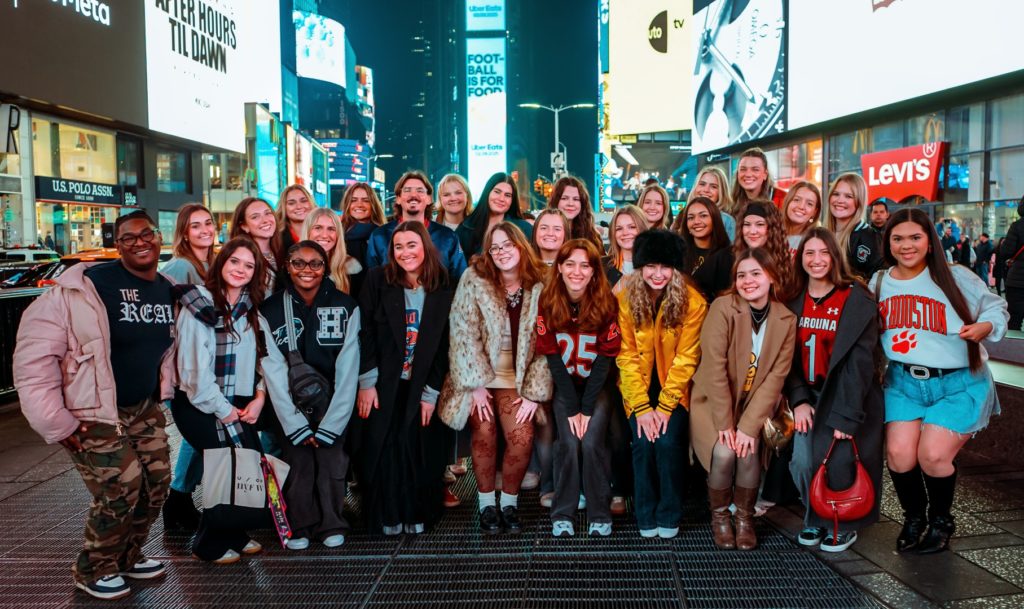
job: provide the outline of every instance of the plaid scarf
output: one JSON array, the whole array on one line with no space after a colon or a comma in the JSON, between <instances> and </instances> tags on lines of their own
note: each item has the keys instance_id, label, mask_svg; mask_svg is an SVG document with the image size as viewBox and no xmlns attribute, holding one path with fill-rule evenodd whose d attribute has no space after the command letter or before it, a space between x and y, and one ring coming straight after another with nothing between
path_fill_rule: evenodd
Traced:
<instances>
[{"instance_id":1,"label":"plaid scarf","mask_svg":"<svg viewBox=\"0 0 1024 609\"><path fill-rule=\"evenodd\" d=\"M236 359L235 346L240 340L226 326L223 315L218 312L210 298L195 286L184 286L178 292L178 299L181 305L192 313L197 320L215 330L216 341L215 368L216 381L222 393L229 402L233 401L235 394L235 381ZM237 321L246 315L251 307L248 288L245 288L230 312L233 327L237 328Z\"/></svg>"}]
</instances>

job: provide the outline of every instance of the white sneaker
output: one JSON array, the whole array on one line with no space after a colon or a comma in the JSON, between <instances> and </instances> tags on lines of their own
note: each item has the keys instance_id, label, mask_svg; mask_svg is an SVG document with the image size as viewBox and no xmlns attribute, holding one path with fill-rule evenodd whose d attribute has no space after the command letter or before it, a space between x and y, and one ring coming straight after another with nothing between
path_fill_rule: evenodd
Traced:
<instances>
[{"instance_id":1,"label":"white sneaker","mask_svg":"<svg viewBox=\"0 0 1024 609\"><path fill-rule=\"evenodd\" d=\"M587 503L585 496L582 494L580 494L578 502L578 510L582 510L586 509Z\"/></svg>"},{"instance_id":2,"label":"white sneaker","mask_svg":"<svg viewBox=\"0 0 1024 609\"><path fill-rule=\"evenodd\" d=\"M574 527L572 521L555 521L552 526L552 535L555 537L566 537L575 535Z\"/></svg>"},{"instance_id":3,"label":"white sneaker","mask_svg":"<svg viewBox=\"0 0 1024 609\"><path fill-rule=\"evenodd\" d=\"M406 534L422 534L425 530L425 525L422 523L408 523L403 525L403 529Z\"/></svg>"},{"instance_id":4,"label":"white sneaker","mask_svg":"<svg viewBox=\"0 0 1024 609\"><path fill-rule=\"evenodd\" d=\"M118 599L129 595L131 591L128 585L120 575L109 575L87 584L75 581L75 586L79 589L96 598L107 600Z\"/></svg>"},{"instance_id":5,"label":"white sneaker","mask_svg":"<svg viewBox=\"0 0 1024 609\"><path fill-rule=\"evenodd\" d=\"M340 534L337 534L329 536L323 540L323 545L329 548L333 548L338 547L344 544L345 540L344 535Z\"/></svg>"},{"instance_id":6,"label":"white sneaker","mask_svg":"<svg viewBox=\"0 0 1024 609\"><path fill-rule=\"evenodd\" d=\"M290 550L297 551L304 550L308 548L310 544L309 538L301 537L303 538L294 538L287 540L286 544L286 548Z\"/></svg>"},{"instance_id":7,"label":"white sneaker","mask_svg":"<svg viewBox=\"0 0 1024 609\"><path fill-rule=\"evenodd\" d=\"M229 549L218 559L211 561L215 564L221 565L230 564L240 561L241 556L238 552Z\"/></svg>"},{"instance_id":8,"label":"white sneaker","mask_svg":"<svg viewBox=\"0 0 1024 609\"><path fill-rule=\"evenodd\" d=\"M384 525L382 528L384 535L389 536L393 536L402 534L403 529L402 524L392 525L394 526Z\"/></svg>"},{"instance_id":9,"label":"white sneaker","mask_svg":"<svg viewBox=\"0 0 1024 609\"><path fill-rule=\"evenodd\" d=\"M840 533L838 538L834 538L833 533L829 533L821 543L820 549L825 552L835 553L842 552L849 548L856 542L858 537L857 532L852 531L845 533Z\"/></svg>"},{"instance_id":10,"label":"white sneaker","mask_svg":"<svg viewBox=\"0 0 1024 609\"><path fill-rule=\"evenodd\" d=\"M554 492L549 493L541 494L539 502L542 507L547 508L551 508L553 503L554 495Z\"/></svg>"},{"instance_id":11,"label":"white sneaker","mask_svg":"<svg viewBox=\"0 0 1024 609\"><path fill-rule=\"evenodd\" d=\"M596 537L607 537L611 535L612 531L612 523L594 523L590 523L588 532L589 536Z\"/></svg>"},{"instance_id":12,"label":"white sneaker","mask_svg":"<svg viewBox=\"0 0 1024 609\"><path fill-rule=\"evenodd\" d=\"M658 536L663 539L670 539L674 538L678 535L679 529L678 527L666 528L668 527L658 527L657 532Z\"/></svg>"},{"instance_id":13,"label":"white sneaker","mask_svg":"<svg viewBox=\"0 0 1024 609\"><path fill-rule=\"evenodd\" d=\"M537 488L540 483L540 474L528 470L523 479L520 488L523 490L532 490Z\"/></svg>"},{"instance_id":14,"label":"white sneaker","mask_svg":"<svg viewBox=\"0 0 1024 609\"><path fill-rule=\"evenodd\" d=\"M640 529L639 531L641 538L649 538L647 539L658 537L658 528L652 529Z\"/></svg>"},{"instance_id":15,"label":"white sneaker","mask_svg":"<svg viewBox=\"0 0 1024 609\"><path fill-rule=\"evenodd\" d=\"M163 563L150 559L143 558L126 571L119 574L123 577L135 579L150 579L158 577L164 574L166 569Z\"/></svg>"},{"instance_id":16,"label":"white sneaker","mask_svg":"<svg viewBox=\"0 0 1024 609\"><path fill-rule=\"evenodd\" d=\"M241 553L247 555L253 555L262 552L263 547L260 543L255 540L250 539L247 543L242 549Z\"/></svg>"}]
</instances>

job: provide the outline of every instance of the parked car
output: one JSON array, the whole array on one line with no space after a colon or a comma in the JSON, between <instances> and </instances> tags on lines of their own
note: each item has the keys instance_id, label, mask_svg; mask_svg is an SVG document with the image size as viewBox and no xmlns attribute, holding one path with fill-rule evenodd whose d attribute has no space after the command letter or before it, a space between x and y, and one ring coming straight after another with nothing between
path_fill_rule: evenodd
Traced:
<instances>
[{"instance_id":1,"label":"parked car","mask_svg":"<svg viewBox=\"0 0 1024 609\"><path fill-rule=\"evenodd\" d=\"M16 248L14 249L0 250L0 262L37 262L57 260L61 257L57 252L49 249L23 248Z\"/></svg>"},{"instance_id":2,"label":"parked car","mask_svg":"<svg viewBox=\"0 0 1024 609\"><path fill-rule=\"evenodd\" d=\"M62 257L58 260L37 264L14 275L0 283L0 287L7 289L13 288L48 287L54 283L57 277L67 269L81 262L100 262L116 260L120 257L115 248L100 248L98 249L86 250ZM173 255L170 247L162 247L159 258L162 263L168 261Z\"/></svg>"}]
</instances>

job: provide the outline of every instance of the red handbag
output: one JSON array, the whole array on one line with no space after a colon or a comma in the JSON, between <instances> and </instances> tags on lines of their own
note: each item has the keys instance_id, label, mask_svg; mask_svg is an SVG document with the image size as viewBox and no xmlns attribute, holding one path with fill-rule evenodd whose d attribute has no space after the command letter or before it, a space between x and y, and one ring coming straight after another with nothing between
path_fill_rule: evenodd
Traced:
<instances>
[{"instance_id":1,"label":"red handbag","mask_svg":"<svg viewBox=\"0 0 1024 609\"><path fill-rule=\"evenodd\" d=\"M856 443L850 438L855 460L855 480L848 489L835 490L828 486L827 467L833 450L838 440L834 438L827 453L812 480L809 493L811 507L819 517L832 519L834 524L834 538L838 538L838 525L840 521L846 522L861 519L870 514L875 502L875 490L870 477L860 459Z\"/></svg>"}]
</instances>

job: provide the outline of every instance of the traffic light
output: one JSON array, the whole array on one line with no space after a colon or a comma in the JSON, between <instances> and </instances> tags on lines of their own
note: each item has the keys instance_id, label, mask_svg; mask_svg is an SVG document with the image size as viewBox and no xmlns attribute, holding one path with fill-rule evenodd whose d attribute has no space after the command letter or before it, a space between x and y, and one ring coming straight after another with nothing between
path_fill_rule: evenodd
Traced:
<instances>
[{"instance_id":1,"label":"traffic light","mask_svg":"<svg viewBox=\"0 0 1024 609\"><path fill-rule=\"evenodd\" d=\"M533 190L539 194L542 194L544 189L544 181L542 178L538 178L533 182Z\"/></svg>"}]
</instances>

